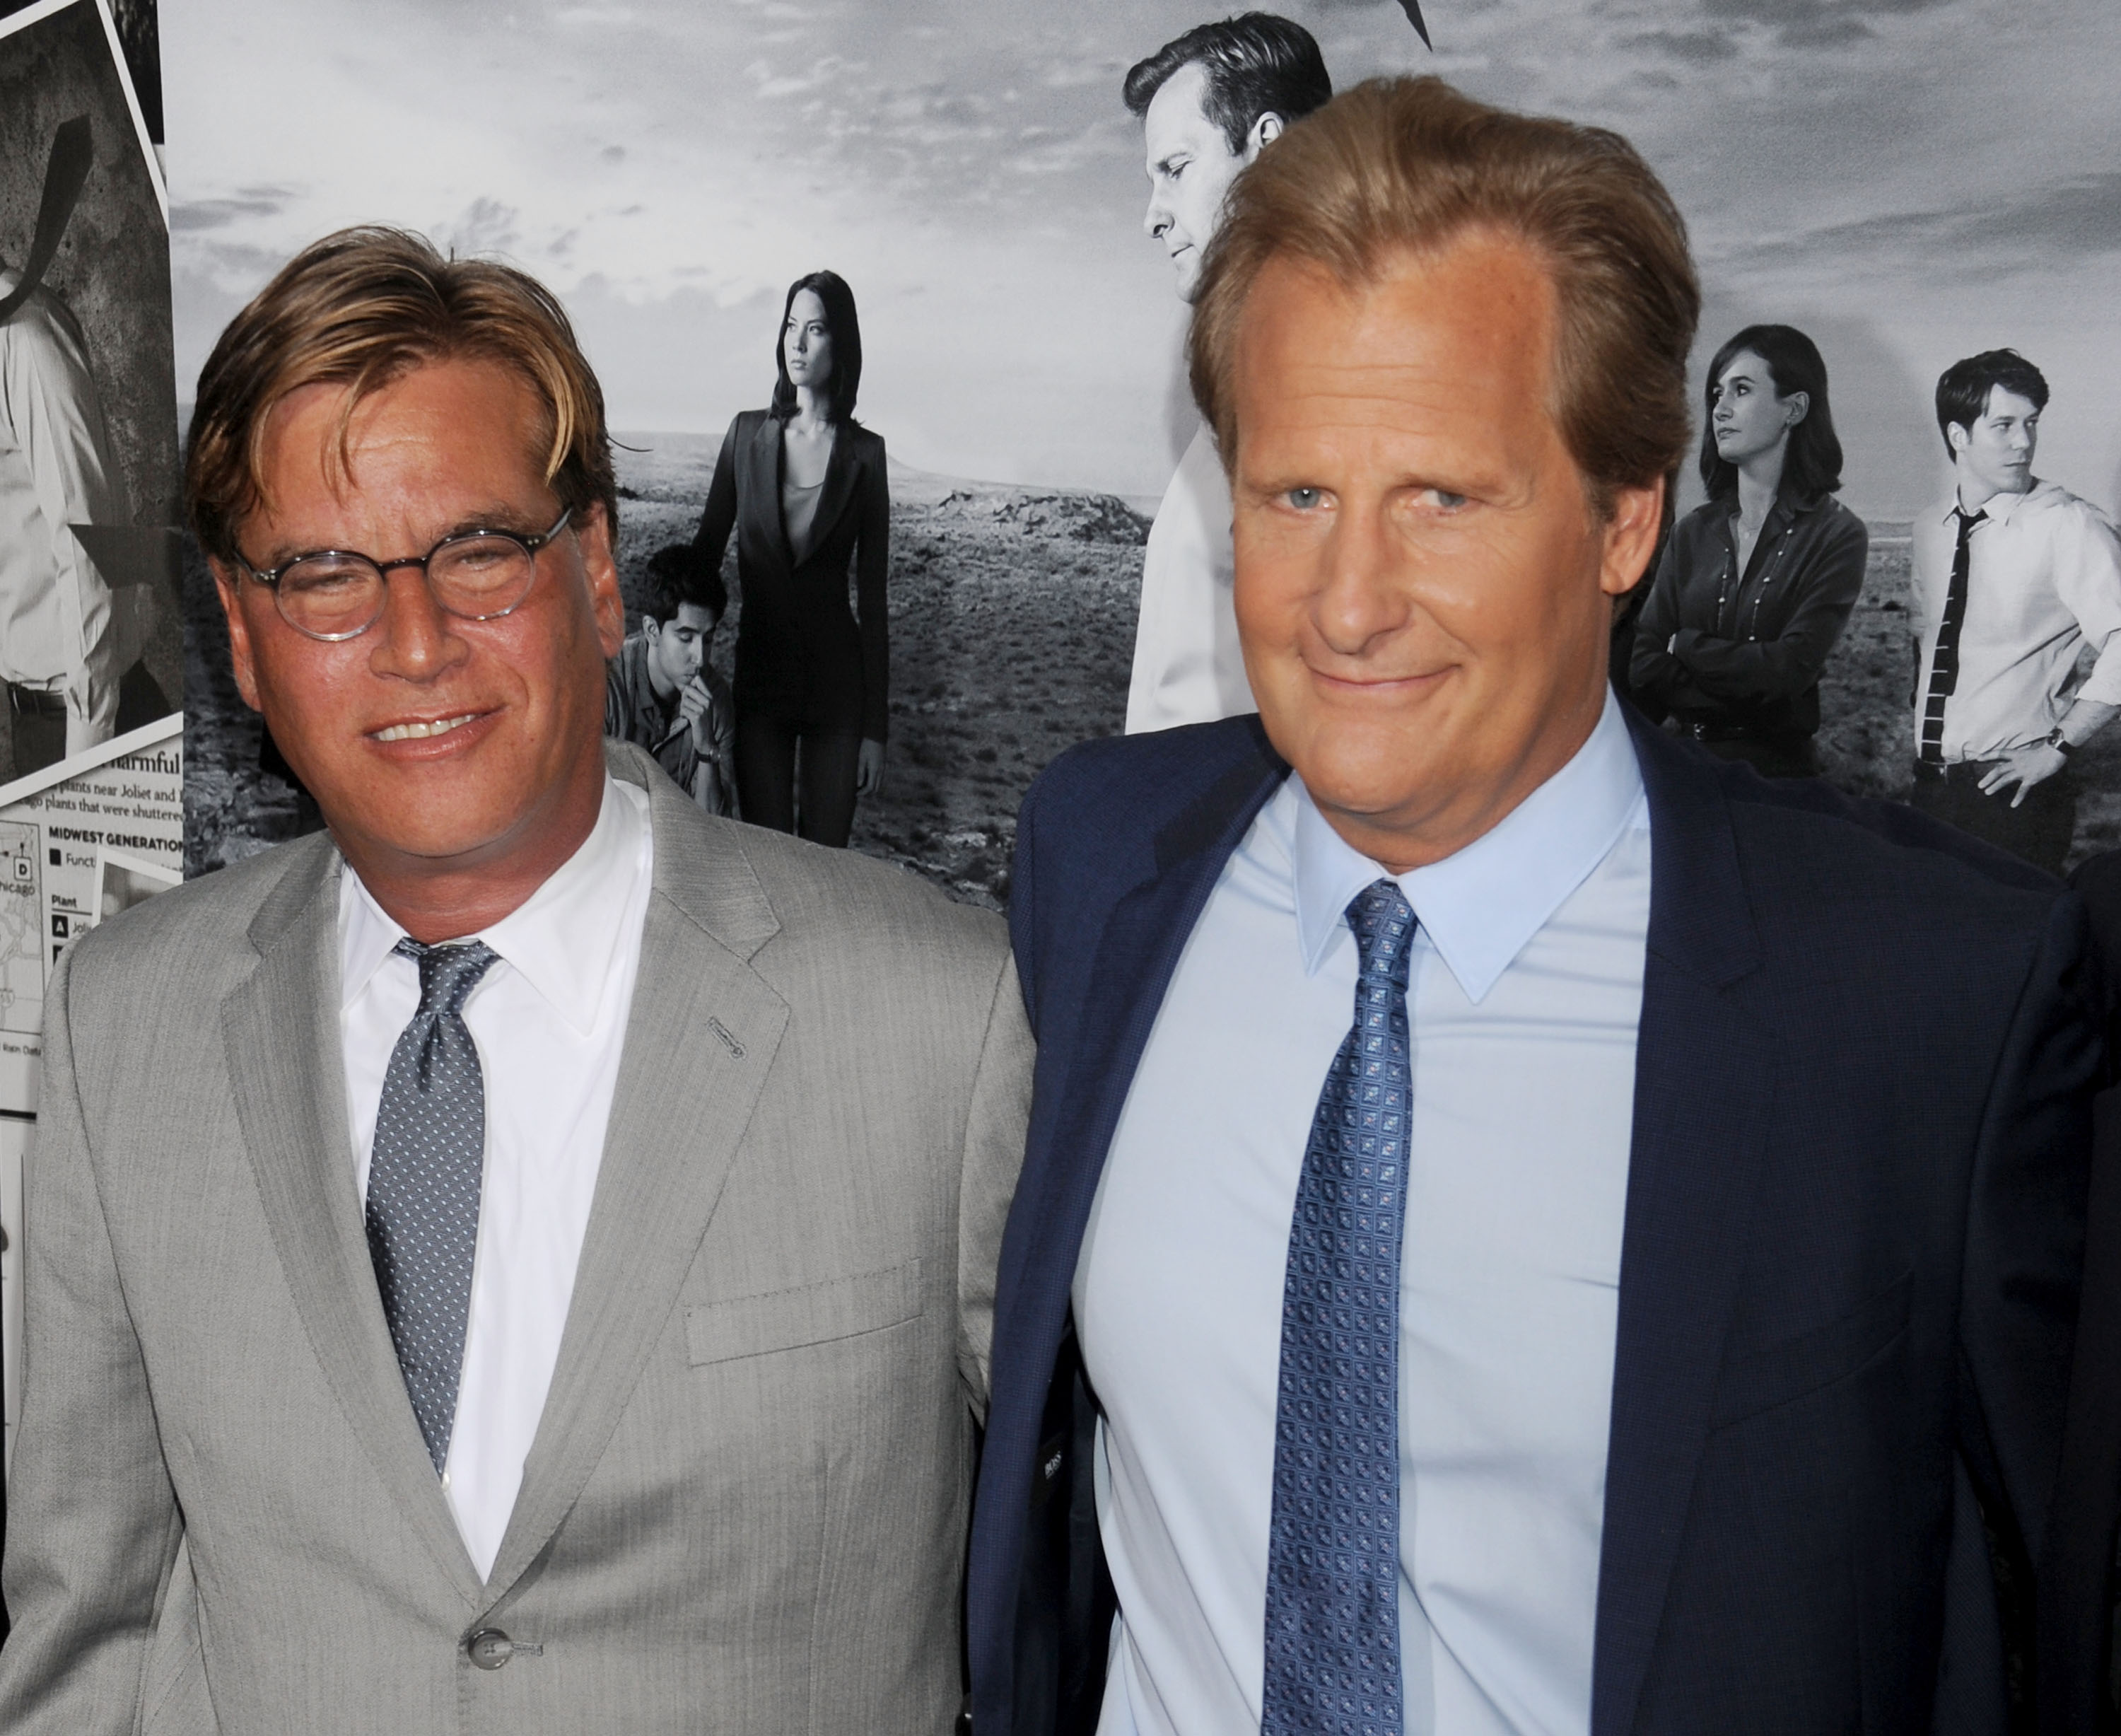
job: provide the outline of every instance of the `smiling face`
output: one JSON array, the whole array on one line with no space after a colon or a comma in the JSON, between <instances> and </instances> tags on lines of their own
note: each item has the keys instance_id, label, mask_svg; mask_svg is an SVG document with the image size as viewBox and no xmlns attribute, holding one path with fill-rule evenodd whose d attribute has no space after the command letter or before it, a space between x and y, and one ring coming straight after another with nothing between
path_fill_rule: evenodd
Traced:
<instances>
[{"instance_id":1,"label":"smiling face","mask_svg":"<svg viewBox=\"0 0 2121 1736\"><path fill-rule=\"evenodd\" d=\"M1157 91L1144 117L1146 170L1151 190L1144 226L1164 246L1171 258L1181 297L1190 303L1196 294L1203 254L1221 222L1226 194L1250 155L1232 152L1222 128L1207 116L1202 105L1207 91L1207 71L1198 63L1189 63L1171 76Z\"/></svg>"},{"instance_id":2,"label":"smiling face","mask_svg":"<svg viewBox=\"0 0 2121 1736\"><path fill-rule=\"evenodd\" d=\"M622 611L603 507L593 504L538 555L532 590L511 614L477 622L441 611L417 568L391 572L385 614L364 633L336 643L308 638L282 618L269 589L240 568L212 563L231 634L235 679L245 702L262 712L287 761L315 798L347 860L384 907L419 939L447 939L483 926L520 903L587 838L601 803L604 662L622 642ZM559 513L532 445L546 419L529 385L497 363L451 360L424 364L363 399L352 416L344 472L333 457L343 388L317 385L294 392L273 410L262 459L265 503L240 527L240 548L254 567L271 568L301 553L330 548L361 552L380 562L422 555L444 536L477 527L537 534Z\"/></svg>"},{"instance_id":3,"label":"smiling face","mask_svg":"<svg viewBox=\"0 0 2121 1736\"><path fill-rule=\"evenodd\" d=\"M783 361L792 385L817 392L829 386L832 367L832 343L822 299L813 290L799 290L790 304L782 333Z\"/></svg>"},{"instance_id":4,"label":"smiling face","mask_svg":"<svg viewBox=\"0 0 2121 1736\"><path fill-rule=\"evenodd\" d=\"M1790 431L1802 420L1809 405L1805 393L1778 396L1769 365L1750 351L1741 351L1730 360L1715 385L1712 403L1712 426L1718 455L1726 462L1736 466L1786 445Z\"/></svg>"},{"instance_id":5,"label":"smiling face","mask_svg":"<svg viewBox=\"0 0 2121 1736\"><path fill-rule=\"evenodd\" d=\"M1429 255L1401 255L1369 285L1349 289L1308 262L1276 258L1264 268L1244 305L1235 351L1235 604L1247 674L1269 737L1350 845L1395 871L1441 859L1489 829L1573 755L1596 724L1604 699L1612 598L1637 582L1656 539L1662 484L1616 491L1612 519L1601 522L1550 411L1555 291L1541 262L1517 240L1474 232Z\"/></svg>"},{"instance_id":6,"label":"smiling face","mask_svg":"<svg viewBox=\"0 0 2121 1736\"><path fill-rule=\"evenodd\" d=\"M1970 512L1997 494L2023 493L2031 488L2040 409L2031 399L1999 385L1991 388L1983 413L1970 428L1951 424L1946 435L1955 451L1960 502Z\"/></svg>"}]
</instances>

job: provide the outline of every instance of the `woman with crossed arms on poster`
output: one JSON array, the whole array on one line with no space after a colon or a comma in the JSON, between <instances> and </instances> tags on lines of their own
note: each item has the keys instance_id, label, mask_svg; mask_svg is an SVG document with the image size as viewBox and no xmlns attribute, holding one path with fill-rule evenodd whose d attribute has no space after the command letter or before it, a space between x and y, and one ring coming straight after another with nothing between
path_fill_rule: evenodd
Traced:
<instances>
[{"instance_id":1,"label":"woman with crossed arms on poster","mask_svg":"<svg viewBox=\"0 0 2121 1736\"><path fill-rule=\"evenodd\" d=\"M1768 777L1816 776L1820 675L1849 617L1863 581L1868 533L1862 520L1832 497L1840 483L1841 446L1832 427L1825 364L1811 339L1790 326L1763 324L1743 329L1718 350L1707 376L1705 424L1699 468L1710 498L1674 525L1637 627L1629 674L1636 696L1720 757L1747 760Z\"/></svg>"},{"instance_id":2,"label":"woman with crossed arms on poster","mask_svg":"<svg viewBox=\"0 0 2121 1736\"><path fill-rule=\"evenodd\" d=\"M777 379L770 408L739 413L725 436L694 546L717 569L734 528L742 606L734 660L735 772L740 818L835 847L847 845L857 796L880 786L888 718L888 643L885 606L889 509L883 440L852 421L863 362L852 291L836 273L821 270L797 279L788 292L776 352ZM852 567L858 614L849 613L849 567Z\"/></svg>"}]
</instances>

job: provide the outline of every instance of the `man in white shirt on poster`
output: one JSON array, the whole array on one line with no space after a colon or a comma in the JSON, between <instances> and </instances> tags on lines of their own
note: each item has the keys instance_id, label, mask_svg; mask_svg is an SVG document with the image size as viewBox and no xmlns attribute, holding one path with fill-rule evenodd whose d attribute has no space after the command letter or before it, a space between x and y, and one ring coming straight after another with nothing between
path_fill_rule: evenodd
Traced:
<instances>
[{"instance_id":1,"label":"man in white shirt on poster","mask_svg":"<svg viewBox=\"0 0 2121 1736\"><path fill-rule=\"evenodd\" d=\"M2121 709L2121 539L2098 508L2032 472L2039 425L2049 390L2038 368L2007 348L1962 359L1943 374L1937 389L1937 417L1955 469L1952 497L1914 525L1912 579L1918 647L1914 805L2058 874L2062 871L2074 835L2077 791L2070 757ZM2080 676L2080 656L2089 646L2095 660Z\"/></svg>"},{"instance_id":2,"label":"man in white shirt on poster","mask_svg":"<svg viewBox=\"0 0 2121 1736\"><path fill-rule=\"evenodd\" d=\"M1198 26L1175 39L1128 71L1123 92L1129 110L1142 119L1150 197L1144 225L1170 255L1181 299L1192 302L1205 252L1219 226L1229 184L1286 126L1331 99L1331 83L1314 39L1299 24L1257 11ZM1204 424L1194 435L1161 502L1147 544L1126 723L1128 734L1219 719L1256 710L1242 662L1232 599L1234 567L1230 492L1210 432Z\"/></svg>"}]
</instances>

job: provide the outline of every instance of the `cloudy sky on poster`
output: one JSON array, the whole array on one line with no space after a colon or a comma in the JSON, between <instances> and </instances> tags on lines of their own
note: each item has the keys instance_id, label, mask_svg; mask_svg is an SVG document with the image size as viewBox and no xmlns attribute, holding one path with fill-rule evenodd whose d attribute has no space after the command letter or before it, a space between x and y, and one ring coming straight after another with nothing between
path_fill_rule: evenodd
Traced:
<instances>
[{"instance_id":1,"label":"cloudy sky on poster","mask_svg":"<svg viewBox=\"0 0 2121 1736\"><path fill-rule=\"evenodd\" d=\"M582 324L621 428L711 431L766 394L781 288L795 273L829 264L855 283L865 323L865 415L906 462L952 474L1156 493L1189 427L1175 361L1180 312L1160 251L1142 234L1140 133L1116 94L1126 64L1219 7L1163 0L163 0L180 382L191 380L221 321L300 243L346 221L397 220L464 249L505 252L556 285ZM2057 388L2040 468L2110 506L2120 494L2121 141L2110 96L2121 72L2121 9L2104 0L1427 0L1433 58L1391 0L1291 0L1281 8L1315 30L1339 84L1379 72L1434 69L1485 98L1618 127L1644 149L1689 214L1709 292L1708 345L1746 319L1782 318L1811 329L1828 354L1850 458L1848 497L1874 514L1904 516L1937 483L1928 386L1956 354L2009 342L2039 361Z\"/></svg>"}]
</instances>

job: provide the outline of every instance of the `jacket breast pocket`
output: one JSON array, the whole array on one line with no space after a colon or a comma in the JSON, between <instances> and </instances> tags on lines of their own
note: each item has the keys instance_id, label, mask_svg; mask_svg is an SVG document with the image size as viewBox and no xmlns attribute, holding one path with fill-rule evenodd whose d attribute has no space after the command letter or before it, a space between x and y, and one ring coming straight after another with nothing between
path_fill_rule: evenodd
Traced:
<instances>
[{"instance_id":1,"label":"jacket breast pocket","mask_svg":"<svg viewBox=\"0 0 2121 1736\"><path fill-rule=\"evenodd\" d=\"M1711 1426L1725 1427L1811 1395L1860 1372L1890 1350L1906 1332L1913 1282L1910 1272L1837 1321L1788 1340L1748 1351L1727 1360L1719 1378Z\"/></svg>"},{"instance_id":2,"label":"jacket breast pocket","mask_svg":"<svg viewBox=\"0 0 2121 1736\"><path fill-rule=\"evenodd\" d=\"M916 1259L892 1268L776 1291L687 1307L688 1361L696 1367L836 1341L882 1330L919 1316L923 1310L921 1262Z\"/></svg>"}]
</instances>

